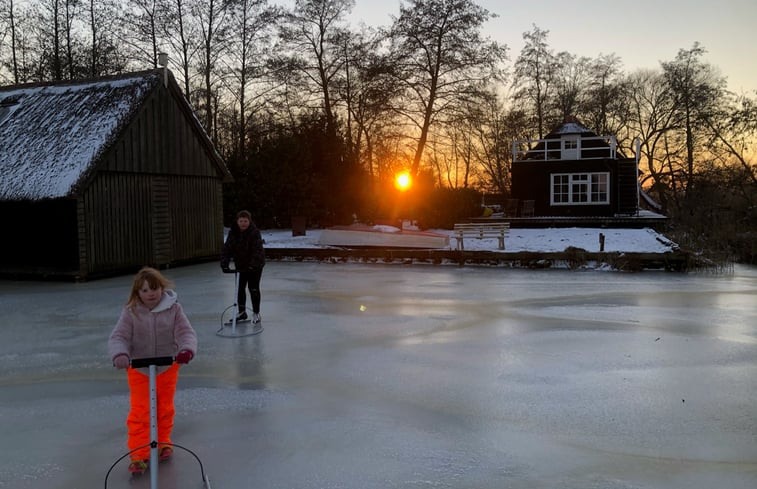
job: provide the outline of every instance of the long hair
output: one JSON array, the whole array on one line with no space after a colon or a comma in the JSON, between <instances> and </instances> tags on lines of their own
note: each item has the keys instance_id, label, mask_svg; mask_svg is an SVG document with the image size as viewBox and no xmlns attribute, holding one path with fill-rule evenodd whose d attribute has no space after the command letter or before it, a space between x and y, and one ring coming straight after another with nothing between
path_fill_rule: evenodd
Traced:
<instances>
[{"instance_id":1,"label":"long hair","mask_svg":"<svg viewBox=\"0 0 757 489\"><path fill-rule=\"evenodd\" d=\"M157 269L150 267L144 267L135 275L130 294L126 305L129 307L133 307L139 300L139 291L146 281L151 290L159 288L165 289L173 287L173 283L162 275Z\"/></svg>"}]
</instances>

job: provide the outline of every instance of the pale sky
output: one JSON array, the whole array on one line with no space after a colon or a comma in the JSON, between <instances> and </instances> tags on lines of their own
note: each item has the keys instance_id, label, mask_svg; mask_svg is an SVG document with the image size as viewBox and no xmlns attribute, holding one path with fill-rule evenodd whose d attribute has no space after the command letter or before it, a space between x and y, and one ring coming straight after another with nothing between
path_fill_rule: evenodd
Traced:
<instances>
[{"instance_id":1,"label":"pale sky","mask_svg":"<svg viewBox=\"0 0 757 489\"><path fill-rule=\"evenodd\" d=\"M739 94L757 91L757 0L637 0L633 1L597 0L578 0L568 1L546 0L531 1L515 0L478 0L477 3L499 17L488 22L483 32L494 40L508 46L511 64L515 59L524 45L522 33L532 30L533 23L543 30L548 30L548 44L555 52L566 51L575 55L595 58L599 55L615 53L621 58L626 73L639 68L659 68L661 61L672 61L680 49L690 49L697 40L706 50L703 60L718 68L728 81L729 89ZM400 0L358 0L349 21L356 26L361 21L373 26L391 24L390 16L399 14Z\"/></svg>"}]
</instances>

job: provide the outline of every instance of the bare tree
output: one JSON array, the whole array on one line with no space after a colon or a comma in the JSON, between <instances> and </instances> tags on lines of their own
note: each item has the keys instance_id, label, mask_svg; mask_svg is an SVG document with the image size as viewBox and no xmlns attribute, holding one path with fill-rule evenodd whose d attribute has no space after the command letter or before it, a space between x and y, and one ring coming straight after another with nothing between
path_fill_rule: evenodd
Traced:
<instances>
[{"instance_id":1,"label":"bare tree","mask_svg":"<svg viewBox=\"0 0 757 489\"><path fill-rule=\"evenodd\" d=\"M289 52L280 58L279 64L287 65L299 71L305 81L305 86L312 86L319 95L320 105L326 120L326 130L330 136L336 135L335 90L336 77L340 76L345 60L341 52L343 41L348 35L344 25L344 18L354 6L354 0L296 0L292 11L287 14L278 35Z\"/></svg>"},{"instance_id":2,"label":"bare tree","mask_svg":"<svg viewBox=\"0 0 757 489\"><path fill-rule=\"evenodd\" d=\"M43 27L43 31L49 36L49 41L52 45L52 49L50 54L51 58L50 62L53 80L58 81L63 79L63 65L61 47L61 35L60 31L61 21L61 6L62 0L47 0L44 4L38 5L42 12L47 23L48 30Z\"/></svg>"},{"instance_id":3,"label":"bare tree","mask_svg":"<svg viewBox=\"0 0 757 489\"><path fill-rule=\"evenodd\" d=\"M677 125L674 98L660 70L638 70L627 78L627 94L625 98L629 107L628 132L632 138L639 138L642 159L639 164L645 171L640 183L644 186L650 188L659 202L666 208L670 195L669 189L673 186L674 173L669 170L670 166L667 151L670 147L669 142L666 138L668 131Z\"/></svg>"},{"instance_id":4,"label":"bare tree","mask_svg":"<svg viewBox=\"0 0 757 489\"><path fill-rule=\"evenodd\" d=\"M483 185L491 191L503 195L510 195L510 173L512 162L512 154L511 147L512 141L527 139L530 128L527 115L521 110L505 107L500 97L496 93L492 93L481 105L482 111L480 123L477 127L478 149L478 161L483 173Z\"/></svg>"},{"instance_id":5,"label":"bare tree","mask_svg":"<svg viewBox=\"0 0 757 489\"><path fill-rule=\"evenodd\" d=\"M387 64L387 58L381 55L381 37L376 30L363 30L343 39L344 45L341 51L345 59L343 66L343 75L337 87L346 107L346 140L349 154L364 165L370 175L374 176L374 147L378 138L386 136L384 129L394 114L390 110L390 101L398 95L398 86L390 75L392 67Z\"/></svg>"},{"instance_id":6,"label":"bare tree","mask_svg":"<svg viewBox=\"0 0 757 489\"><path fill-rule=\"evenodd\" d=\"M220 79L217 63L225 47L228 38L229 0L196 0L191 5L190 11L197 26L198 26L202 41L199 51L201 55L199 62L199 69L202 74L203 82L203 89L200 99L201 103L197 108L205 111L204 117L206 130L212 135L214 131L214 121L216 116L214 100L218 95L218 88L215 83Z\"/></svg>"},{"instance_id":7,"label":"bare tree","mask_svg":"<svg viewBox=\"0 0 757 489\"><path fill-rule=\"evenodd\" d=\"M752 185L757 185L757 164L754 153L754 145L757 140L757 98L751 98L745 95L738 96L727 105L722 106L718 111L710 115L704 120L711 134L712 140L709 146L710 150L721 164L727 165L734 161L740 167L748 182Z\"/></svg>"},{"instance_id":8,"label":"bare tree","mask_svg":"<svg viewBox=\"0 0 757 489\"><path fill-rule=\"evenodd\" d=\"M540 29L534 24L532 31L523 33L523 37L526 43L515 62L513 84L515 101L523 102L528 109L533 112L535 119L535 124L538 129L538 138L542 139L545 133L547 106L551 94L555 71L558 65L558 60L548 46L547 39L549 31Z\"/></svg>"},{"instance_id":9,"label":"bare tree","mask_svg":"<svg viewBox=\"0 0 757 489\"><path fill-rule=\"evenodd\" d=\"M586 95L589 59L584 57L579 58L567 52L560 52L555 56L553 69L554 77L553 105L554 109L547 114L543 114L547 127L551 127L571 117L579 117Z\"/></svg>"},{"instance_id":10,"label":"bare tree","mask_svg":"<svg viewBox=\"0 0 757 489\"><path fill-rule=\"evenodd\" d=\"M705 51L698 43L694 43L693 47L687 50L681 49L673 61L661 63L665 79L674 97L674 107L681 120L686 151L684 168L686 179L685 186L686 194L691 187L695 173L695 147L706 138L705 131L706 127L705 122L711 114L723 100L726 82L711 65L704 63L701 59Z\"/></svg>"},{"instance_id":11,"label":"bare tree","mask_svg":"<svg viewBox=\"0 0 757 489\"><path fill-rule=\"evenodd\" d=\"M127 0L127 9L121 21L126 25L124 39L135 52L137 57L136 62L141 65L148 64L157 69L158 57L160 50L159 29L162 10L161 0Z\"/></svg>"},{"instance_id":12,"label":"bare tree","mask_svg":"<svg viewBox=\"0 0 757 489\"><path fill-rule=\"evenodd\" d=\"M459 101L473 100L486 90L488 84L503 77L502 63L506 58L506 48L481 36L481 27L493 15L470 0L411 0L407 6L401 4L399 17L395 18L389 33L392 43L392 58L395 65L395 75L404 88L406 97L394 109L408 119L418 133L410 171L414 175L418 174L423 154L432 126Z\"/></svg>"},{"instance_id":13,"label":"bare tree","mask_svg":"<svg viewBox=\"0 0 757 489\"><path fill-rule=\"evenodd\" d=\"M68 71L68 77L73 80L77 78L76 67L76 61L74 57L74 23L80 12L80 0L62 0L63 4L63 22L65 41L65 46Z\"/></svg>"},{"instance_id":14,"label":"bare tree","mask_svg":"<svg viewBox=\"0 0 757 489\"><path fill-rule=\"evenodd\" d=\"M195 33L196 27L189 21L188 0L167 0L164 5L165 19L161 24L162 36L171 48L171 52L179 55L174 59L170 59L171 63L179 68L184 85L184 95L189 101L190 97L191 67L200 44L194 40L200 36Z\"/></svg>"},{"instance_id":15,"label":"bare tree","mask_svg":"<svg viewBox=\"0 0 757 489\"><path fill-rule=\"evenodd\" d=\"M623 81L622 62L618 56L611 54L609 55L601 55L596 59L588 61L584 100L581 112L582 120L600 135L621 135L629 116L627 112L627 102L625 98L626 88Z\"/></svg>"},{"instance_id":16,"label":"bare tree","mask_svg":"<svg viewBox=\"0 0 757 489\"><path fill-rule=\"evenodd\" d=\"M266 0L238 0L232 5L230 29L232 33L229 37L229 49L227 57L228 69L234 84L231 93L237 102L239 118L237 141L237 149L240 154L244 152L246 135L248 130L247 123L247 114L251 109L247 98L250 83L256 80L261 80L265 74L266 63L270 53L270 38L271 28L278 14L278 10L269 7ZM265 95L266 91L258 91L253 98L258 99Z\"/></svg>"},{"instance_id":17,"label":"bare tree","mask_svg":"<svg viewBox=\"0 0 757 489\"><path fill-rule=\"evenodd\" d=\"M16 84L37 80L41 81L49 79L49 64L45 64L44 53L47 51L40 46L48 47L49 38L39 24L40 12L38 5L31 5L27 3L8 0L4 14L0 19L5 19L7 30L5 34L9 42L4 49L5 53L0 48L0 67L5 68L9 73L9 80ZM5 74L0 71L0 77L6 78Z\"/></svg>"},{"instance_id":18,"label":"bare tree","mask_svg":"<svg viewBox=\"0 0 757 489\"><path fill-rule=\"evenodd\" d=\"M84 10L88 17L89 21L87 26L90 32L89 55L89 64L88 73L91 78L123 71L126 64L126 52L118 47L117 37L119 28L117 24L118 20L121 16L119 12L119 2L115 0L88 0Z\"/></svg>"},{"instance_id":19,"label":"bare tree","mask_svg":"<svg viewBox=\"0 0 757 489\"><path fill-rule=\"evenodd\" d=\"M0 43L0 53L2 52L2 48L6 43L9 47L11 61L8 64L11 72L12 78L15 84L20 83L17 49L18 44L17 39L16 11L13 0L7 0L7 3L3 3L0 10L0 17L2 29L0 32Z\"/></svg>"}]
</instances>

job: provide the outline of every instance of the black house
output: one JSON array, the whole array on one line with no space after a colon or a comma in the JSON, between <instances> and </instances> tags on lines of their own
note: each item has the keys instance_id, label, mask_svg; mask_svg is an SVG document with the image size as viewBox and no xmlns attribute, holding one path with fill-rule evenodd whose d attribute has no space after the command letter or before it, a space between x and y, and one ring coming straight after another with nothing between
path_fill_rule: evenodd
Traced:
<instances>
[{"instance_id":1,"label":"black house","mask_svg":"<svg viewBox=\"0 0 757 489\"><path fill-rule=\"evenodd\" d=\"M542 140L517 141L513 142L513 159L511 173L512 197L520 203L519 215L525 217L564 216L577 217L624 217L637 215L639 210L639 193L637 163L634 158L627 158L618 151L615 136L598 136L576 120L568 120L556 128Z\"/></svg>"},{"instance_id":2,"label":"black house","mask_svg":"<svg viewBox=\"0 0 757 489\"><path fill-rule=\"evenodd\" d=\"M0 249L0 274L62 276L82 279L134 270L144 265L159 267L217 257L223 240L222 203L222 183L232 178L168 69L158 69L89 81L0 87L0 217L4 235Z\"/></svg>"}]
</instances>

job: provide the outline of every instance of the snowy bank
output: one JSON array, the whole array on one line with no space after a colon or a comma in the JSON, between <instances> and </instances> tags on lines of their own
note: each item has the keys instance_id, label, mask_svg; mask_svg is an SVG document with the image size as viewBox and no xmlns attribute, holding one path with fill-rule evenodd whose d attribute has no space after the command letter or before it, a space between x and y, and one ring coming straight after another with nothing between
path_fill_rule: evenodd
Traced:
<instances>
[{"instance_id":1,"label":"snowy bank","mask_svg":"<svg viewBox=\"0 0 757 489\"><path fill-rule=\"evenodd\" d=\"M604 236L604 252L664 253L678 250L678 246L663 235L649 228L637 229L571 228L544 228L538 229L516 228L511 230L505 241L506 247L505 252L562 252L571 247L582 249L588 252L600 252L600 235ZM319 244L321 229L308 229L305 236L292 236L291 230L260 230L267 248L329 248ZM491 239L466 239L465 245L466 251L499 251L496 237ZM452 237L453 230L435 229L430 231L447 234ZM451 239L448 249L455 249L456 241Z\"/></svg>"}]
</instances>

